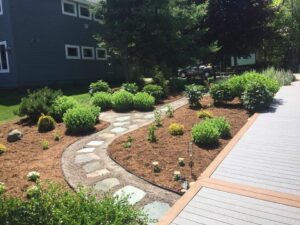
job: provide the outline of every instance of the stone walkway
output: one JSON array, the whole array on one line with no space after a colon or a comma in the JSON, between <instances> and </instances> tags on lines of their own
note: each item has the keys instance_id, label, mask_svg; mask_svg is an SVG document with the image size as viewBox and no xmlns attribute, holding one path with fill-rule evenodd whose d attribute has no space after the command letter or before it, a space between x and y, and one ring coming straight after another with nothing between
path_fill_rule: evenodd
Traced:
<instances>
[{"instance_id":1,"label":"stone walkway","mask_svg":"<svg viewBox=\"0 0 300 225\"><path fill-rule=\"evenodd\" d=\"M111 123L109 127L104 130L89 137L84 138L68 147L63 154L62 159L62 169L66 179L70 186L76 189L80 185L90 187L98 193L101 194L109 192L116 196L129 195L129 203L142 208L148 214L151 219L159 219L180 196L174 193L155 186L147 182L128 172L116 163L108 156L107 147L117 138L127 133L153 122L154 116L154 112L146 112L118 113L110 111L101 114L100 119ZM183 98L168 104L176 109L189 103L186 98ZM167 109L165 105L158 108L163 114Z\"/></svg>"}]
</instances>

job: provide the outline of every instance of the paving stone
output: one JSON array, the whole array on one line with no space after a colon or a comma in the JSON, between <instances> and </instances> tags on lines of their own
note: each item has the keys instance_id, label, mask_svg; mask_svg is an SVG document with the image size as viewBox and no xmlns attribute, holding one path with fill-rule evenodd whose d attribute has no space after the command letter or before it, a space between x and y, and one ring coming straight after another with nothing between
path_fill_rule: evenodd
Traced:
<instances>
[{"instance_id":1,"label":"paving stone","mask_svg":"<svg viewBox=\"0 0 300 225\"><path fill-rule=\"evenodd\" d=\"M96 183L94 188L97 190L105 192L109 191L109 190L118 185L120 185L120 183L118 179L114 178L108 178L106 179L105 179Z\"/></svg>"},{"instance_id":2,"label":"paving stone","mask_svg":"<svg viewBox=\"0 0 300 225\"><path fill-rule=\"evenodd\" d=\"M89 163L83 166L83 169L88 173L90 173L101 168L101 166L99 162L92 162L90 163Z\"/></svg>"},{"instance_id":3,"label":"paving stone","mask_svg":"<svg viewBox=\"0 0 300 225\"><path fill-rule=\"evenodd\" d=\"M131 125L130 124L129 129L135 129L139 127L138 125L134 124L135 125Z\"/></svg>"},{"instance_id":4,"label":"paving stone","mask_svg":"<svg viewBox=\"0 0 300 225\"><path fill-rule=\"evenodd\" d=\"M81 153L90 153L94 152L95 148L84 148L78 151L76 152Z\"/></svg>"},{"instance_id":5,"label":"paving stone","mask_svg":"<svg viewBox=\"0 0 300 225\"><path fill-rule=\"evenodd\" d=\"M109 139L115 137L115 134L109 133L103 133L98 136L102 138Z\"/></svg>"},{"instance_id":6,"label":"paving stone","mask_svg":"<svg viewBox=\"0 0 300 225\"><path fill-rule=\"evenodd\" d=\"M110 131L117 134L118 134L123 132L127 130L127 128L121 127L117 127L115 128L114 128Z\"/></svg>"},{"instance_id":7,"label":"paving stone","mask_svg":"<svg viewBox=\"0 0 300 225\"><path fill-rule=\"evenodd\" d=\"M144 123L148 121L144 119L143 119L134 119L133 122L136 123Z\"/></svg>"},{"instance_id":8,"label":"paving stone","mask_svg":"<svg viewBox=\"0 0 300 225\"><path fill-rule=\"evenodd\" d=\"M126 125L129 125L131 123L128 121L124 122L119 122L113 123L113 126L118 127Z\"/></svg>"},{"instance_id":9,"label":"paving stone","mask_svg":"<svg viewBox=\"0 0 300 225\"><path fill-rule=\"evenodd\" d=\"M125 121L130 120L130 116L122 116L124 117L120 117L116 119L116 121L121 122Z\"/></svg>"},{"instance_id":10,"label":"paving stone","mask_svg":"<svg viewBox=\"0 0 300 225\"><path fill-rule=\"evenodd\" d=\"M104 176L110 173L107 169L103 169L101 170L97 170L91 173L87 174L87 178L93 178L101 176Z\"/></svg>"},{"instance_id":11,"label":"paving stone","mask_svg":"<svg viewBox=\"0 0 300 225\"><path fill-rule=\"evenodd\" d=\"M86 145L91 146L92 146L96 147L101 145L105 142L103 141L92 141L90 142Z\"/></svg>"},{"instance_id":12,"label":"paving stone","mask_svg":"<svg viewBox=\"0 0 300 225\"><path fill-rule=\"evenodd\" d=\"M169 109L167 108L162 108L161 111L163 112L165 112Z\"/></svg>"},{"instance_id":13,"label":"paving stone","mask_svg":"<svg viewBox=\"0 0 300 225\"><path fill-rule=\"evenodd\" d=\"M141 113L135 113L134 112L133 117L138 118L142 117L144 115Z\"/></svg>"},{"instance_id":14,"label":"paving stone","mask_svg":"<svg viewBox=\"0 0 300 225\"><path fill-rule=\"evenodd\" d=\"M156 201L151 203L143 207L143 212L148 215L149 219L154 220L158 220L169 210L170 206L170 205L164 202ZM153 225L157 223L151 223L148 225Z\"/></svg>"},{"instance_id":15,"label":"paving stone","mask_svg":"<svg viewBox=\"0 0 300 225\"><path fill-rule=\"evenodd\" d=\"M150 119L154 118L154 114L147 114L149 115L145 115L144 118L146 119Z\"/></svg>"},{"instance_id":16,"label":"paving stone","mask_svg":"<svg viewBox=\"0 0 300 225\"><path fill-rule=\"evenodd\" d=\"M119 197L125 196L129 196L128 201L131 205L133 205L140 201L142 199L143 199L146 194L144 191L133 186L128 185L114 193L114 197L120 196Z\"/></svg>"},{"instance_id":17,"label":"paving stone","mask_svg":"<svg viewBox=\"0 0 300 225\"><path fill-rule=\"evenodd\" d=\"M86 163L94 160L99 160L100 158L96 155L93 153L87 153L89 154L85 154L77 155L75 158L75 163L78 164Z\"/></svg>"}]
</instances>

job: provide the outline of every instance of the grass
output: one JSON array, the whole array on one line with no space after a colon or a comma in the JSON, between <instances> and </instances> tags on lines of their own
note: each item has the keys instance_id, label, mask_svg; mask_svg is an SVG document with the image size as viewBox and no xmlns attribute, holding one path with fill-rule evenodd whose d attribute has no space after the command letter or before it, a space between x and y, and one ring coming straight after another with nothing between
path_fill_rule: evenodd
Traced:
<instances>
[{"instance_id":1,"label":"grass","mask_svg":"<svg viewBox=\"0 0 300 225\"><path fill-rule=\"evenodd\" d=\"M25 89L23 90L6 90L0 91L0 124L8 121L18 119L19 117L15 115L14 116L14 111L17 110L22 97L26 96L26 91ZM67 87L61 88L64 94L65 95L74 97L80 104L87 105L90 103L90 96L88 93L88 88L87 86L83 86L81 87Z\"/></svg>"}]
</instances>

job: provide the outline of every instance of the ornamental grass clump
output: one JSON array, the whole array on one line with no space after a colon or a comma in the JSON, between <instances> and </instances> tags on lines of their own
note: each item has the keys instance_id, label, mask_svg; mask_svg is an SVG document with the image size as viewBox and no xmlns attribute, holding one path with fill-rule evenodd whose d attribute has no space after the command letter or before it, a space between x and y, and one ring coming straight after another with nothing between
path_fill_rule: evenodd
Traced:
<instances>
[{"instance_id":1,"label":"ornamental grass clump","mask_svg":"<svg viewBox=\"0 0 300 225\"><path fill-rule=\"evenodd\" d=\"M135 109L142 111L149 111L153 109L154 107L155 102L155 98L149 94L144 92L140 92L136 94L135 94L133 98L134 106Z\"/></svg>"},{"instance_id":2,"label":"ornamental grass clump","mask_svg":"<svg viewBox=\"0 0 300 225\"><path fill-rule=\"evenodd\" d=\"M37 125L39 133L40 132L47 132L52 130L55 129L56 124L55 120L50 116L41 114L43 115L39 118Z\"/></svg>"},{"instance_id":3,"label":"ornamental grass clump","mask_svg":"<svg viewBox=\"0 0 300 225\"><path fill-rule=\"evenodd\" d=\"M184 126L182 124L178 123L172 123L168 128L169 133L174 136L179 135L183 135L184 131Z\"/></svg>"},{"instance_id":4,"label":"ornamental grass clump","mask_svg":"<svg viewBox=\"0 0 300 225\"><path fill-rule=\"evenodd\" d=\"M106 92L96 92L91 99L93 105L100 108L102 111L111 109L112 105L112 95L110 93Z\"/></svg>"},{"instance_id":5,"label":"ornamental grass clump","mask_svg":"<svg viewBox=\"0 0 300 225\"><path fill-rule=\"evenodd\" d=\"M115 92L112 96L112 105L113 109L120 112L124 112L129 111L133 109L133 94L124 90L122 90Z\"/></svg>"}]
</instances>

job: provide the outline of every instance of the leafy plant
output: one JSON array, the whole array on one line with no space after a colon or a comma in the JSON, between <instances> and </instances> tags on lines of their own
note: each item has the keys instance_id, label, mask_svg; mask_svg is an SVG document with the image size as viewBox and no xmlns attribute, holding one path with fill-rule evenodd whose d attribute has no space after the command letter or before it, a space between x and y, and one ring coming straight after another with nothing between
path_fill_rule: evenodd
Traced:
<instances>
[{"instance_id":1,"label":"leafy plant","mask_svg":"<svg viewBox=\"0 0 300 225\"><path fill-rule=\"evenodd\" d=\"M96 82L90 84L89 89L89 93L93 95L94 93L99 92L111 92L111 89L108 83L102 80L100 80Z\"/></svg>"},{"instance_id":2,"label":"leafy plant","mask_svg":"<svg viewBox=\"0 0 300 225\"><path fill-rule=\"evenodd\" d=\"M149 94L155 98L156 102L162 99L164 95L164 92L162 87L158 85L153 84L149 84L147 85L143 88L143 92L145 92Z\"/></svg>"},{"instance_id":3,"label":"leafy plant","mask_svg":"<svg viewBox=\"0 0 300 225\"><path fill-rule=\"evenodd\" d=\"M212 112L205 110L201 109L198 113L197 111L197 116L202 119L209 119L214 117L212 113Z\"/></svg>"},{"instance_id":4,"label":"leafy plant","mask_svg":"<svg viewBox=\"0 0 300 225\"><path fill-rule=\"evenodd\" d=\"M112 96L112 107L117 111L118 111L122 112L131 110L133 107L133 94L130 93L126 91L122 90L115 92Z\"/></svg>"},{"instance_id":5,"label":"leafy plant","mask_svg":"<svg viewBox=\"0 0 300 225\"><path fill-rule=\"evenodd\" d=\"M155 161L153 163L152 161L153 172L156 173L160 173L161 171L161 169L159 165L159 162Z\"/></svg>"},{"instance_id":6,"label":"leafy plant","mask_svg":"<svg viewBox=\"0 0 300 225\"><path fill-rule=\"evenodd\" d=\"M46 87L33 92L32 93L29 89L27 96L22 98L19 107L18 111L16 113L20 116L26 116L33 122L37 122L39 118L42 114L47 115L51 113L53 103L58 97L62 95L62 92L59 90L53 90Z\"/></svg>"},{"instance_id":7,"label":"leafy plant","mask_svg":"<svg viewBox=\"0 0 300 225\"><path fill-rule=\"evenodd\" d=\"M234 98L235 97L233 93L232 92L231 86L227 83L226 82L218 84L213 84L210 89L210 92L209 92L214 101L218 103L226 101L232 101Z\"/></svg>"},{"instance_id":8,"label":"leafy plant","mask_svg":"<svg viewBox=\"0 0 300 225\"><path fill-rule=\"evenodd\" d=\"M136 94L139 90L139 88L137 84L135 83L125 83L121 86L121 90L122 89L129 92L133 94Z\"/></svg>"},{"instance_id":9,"label":"leafy plant","mask_svg":"<svg viewBox=\"0 0 300 225\"><path fill-rule=\"evenodd\" d=\"M28 188L27 188L26 192L26 196L28 199L37 198L38 198L41 193L41 190L39 185L34 185L32 186Z\"/></svg>"},{"instance_id":10,"label":"leafy plant","mask_svg":"<svg viewBox=\"0 0 300 225\"><path fill-rule=\"evenodd\" d=\"M181 175L180 171L174 171L173 178L175 181L179 181L181 179Z\"/></svg>"},{"instance_id":11,"label":"leafy plant","mask_svg":"<svg viewBox=\"0 0 300 225\"><path fill-rule=\"evenodd\" d=\"M166 111L166 115L170 118L174 116L174 108L170 105L169 104L165 107L168 107L166 108L167 110Z\"/></svg>"},{"instance_id":12,"label":"leafy plant","mask_svg":"<svg viewBox=\"0 0 300 225\"><path fill-rule=\"evenodd\" d=\"M68 131L72 133L79 133L86 132L93 129L100 111L99 107L98 109L94 107L85 107L81 106L71 109L70 109L64 114L63 119L64 122Z\"/></svg>"},{"instance_id":13,"label":"leafy plant","mask_svg":"<svg viewBox=\"0 0 300 225\"><path fill-rule=\"evenodd\" d=\"M171 92L180 92L184 91L185 87L187 83L187 78L177 77L173 78L170 78L170 86Z\"/></svg>"},{"instance_id":14,"label":"leafy plant","mask_svg":"<svg viewBox=\"0 0 300 225\"><path fill-rule=\"evenodd\" d=\"M6 146L0 143L0 155L6 152L7 150Z\"/></svg>"},{"instance_id":15,"label":"leafy plant","mask_svg":"<svg viewBox=\"0 0 300 225\"><path fill-rule=\"evenodd\" d=\"M197 124L192 127L192 137L193 141L197 144L204 145L213 145L217 144L220 137L220 132L216 126L212 123L206 120L204 122Z\"/></svg>"},{"instance_id":16,"label":"leafy plant","mask_svg":"<svg viewBox=\"0 0 300 225\"><path fill-rule=\"evenodd\" d=\"M37 182L40 178L40 173L39 173L35 171L32 171L27 174L27 179L28 181Z\"/></svg>"},{"instance_id":17,"label":"leafy plant","mask_svg":"<svg viewBox=\"0 0 300 225\"><path fill-rule=\"evenodd\" d=\"M131 136L128 136L127 140L124 144L123 142L123 147L126 148L131 148L133 141L133 140Z\"/></svg>"},{"instance_id":18,"label":"leafy plant","mask_svg":"<svg viewBox=\"0 0 300 225\"><path fill-rule=\"evenodd\" d=\"M42 114L39 119L37 125L39 133L40 132L47 132L52 130L55 129L56 122L55 121L51 116L44 115Z\"/></svg>"},{"instance_id":19,"label":"leafy plant","mask_svg":"<svg viewBox=\"0 0 300 225\"><path fill-rule=\"evenodd\" d=\"M156 127L158 127L162 126L162 116L160 111L159 110L155 110L154 115L154 123Z\"/></svg>"},{"instance_id":20,"label":"leafy plant","mask_svg":"<svg viewBox=\"0 0 300 225\"><path fill-rule=\"evenodd\" d=\"M61 138L61 136L59 132L58 131L54 131L54 135L53 133L54 139L55 141L59 141Z\"/></svg>"},{"instance_id":21,"label":"leafy plant","mask_svg":"<svg viewBox=\"0 0 300 225\"><path fill-rule=\"evenodd\" d=\"M91 99L93 105L97 107L100 107L101 110L107 110L111 108L112 104L112 95L110 93L106 92L96 92Z\"/></svg>"},{"instance_id":22,"label":"leafy plant","mask_svg":"<svg viewBox=\"0 0 300 225\"><path fill-rule=\"evenodd\" d=\"M185 166L185 162L184 158L178 158L178 164L180 167L184 167Z\"/></svg>"},{"instance_id":23,"label":"leafy plant","mask_svg":"<svg viewBox=\"0 0 300 225\"><path fill-rule=\"evenodd\" d=\"M54 102L52 107L51 114L56 120L57 121L62 121L63 116L65 112L69 109L77 107L79 104L74 98L65 96L60 96L62 97L58 97Z\"/></svg>"},{"instance_id":24,"label":"leafy plant","mask_svg":"<svg viewBox=\"0 0 300 225\"><path fill-rule=\"evenodd\" d=\"M143 111L147 111L153 109L154 107L155 102L155 98L147 93L143 92L138 92L133 98L134 105L135 109Z\"/></svg>"},{"instance_id":25,"label":"leafy plant","mask_svg":"<svg viewBox=\"0 0 300 225\"><path fill-rule=\"evenodd\" d=\"M182 124L176 123L172 123L168 128L169 133L172 135L182 135L184 132L184 126Z\"/></svg>"},{"instance_id":26,"label":"leafy plant","mask_svg":"<svg viewBox=\"0 0 300 225\"><path fill-rule=\"evenodd\" d=\"M185 87L185 91L187 98L188 96L189 103L191 108L195 108L200 106L200 104L199 102L202 98L204 94L204 90L205 90L204 86L192 84L193 85L188 85Z\"/></svg>"},{"instance_id":27,"label":"leafy plant","mask_svg":"<svg viewBox=\"0 0 300 225\"><path fill-rule=\"evenodd\" d=\"M210 122L219 130L220 134L221 137L224 138L229 138L231 135L231 127L228 121L223 117L215 117L217 118L209 119L208 122Z\"/></svg>"},{"instance_id":28,"label":"leafy plant","mask_svg":"<svg viewBox=\"0 0 300 225\"><path fill-rule=\"evenodd\" d=\"M46 140L42 140L41 143L42 149L45 150L49 149L49 142Z\"/></svg>"},{"instance_id":29,"label":"leafy plant","mask_svg":"<svg viewBox=\"0 0 300 225\"><path fill-rule=\"evenodd\" d=\"M157 128L154 124L151 124L148 128L148 141L151 142L156 142L157 140L157 138L155 132Z\"/></svg>"}]
</instances>

